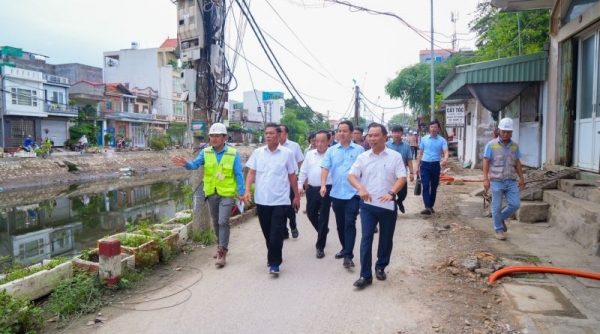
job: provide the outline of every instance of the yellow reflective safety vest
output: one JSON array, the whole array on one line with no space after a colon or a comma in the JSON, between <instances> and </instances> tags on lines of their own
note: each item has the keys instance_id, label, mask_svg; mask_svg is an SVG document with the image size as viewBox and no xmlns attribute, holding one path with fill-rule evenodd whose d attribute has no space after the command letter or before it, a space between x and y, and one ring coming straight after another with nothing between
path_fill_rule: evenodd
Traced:
<instances>
[{"instance_id":1,"label":"yellow reflective safety vest","mask_svg":"<svg viewBox=\"0 0 600 334\"><path fill-rule=\"evenodd\" d=\"M237 151L231 147L227 147L227 151L224 152L219 164L213 147L208 147L204 149L204 188L205 196L209 196L215 194L215 191L219 196L226 197L237 197L237 186L233 169L235 158Z\"/></svg>"}]
</instances>

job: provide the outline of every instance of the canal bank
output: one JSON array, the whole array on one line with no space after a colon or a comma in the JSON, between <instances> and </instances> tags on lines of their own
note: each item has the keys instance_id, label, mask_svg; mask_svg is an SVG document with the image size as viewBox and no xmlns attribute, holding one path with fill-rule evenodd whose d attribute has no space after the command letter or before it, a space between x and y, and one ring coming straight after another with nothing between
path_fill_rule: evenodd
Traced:
<instances>
[{"instance_id":1,"label":"canal bank","mask_svg":"<svg viewBox=\"0 0 600 334\"><path fill-rule=\"evenodd\" d=\"M191 160L197 155L198 151L189 149L170 149L159 151L130 151L118 152L108 148L99 153L87 153L82 155L75 152L58 152L45 159L40 157L28 158L7 157L0 159L0 192L8 192L26 189L46 188L58 185L124 178L136 178L141 176L173 170L185 172L182 168L172 164L171 158L177 156L183 156ZM235 147L240 153L243 164L247 161L249 156L256 147L252 146L239 146Z\"/></svg>"}]
</instances>

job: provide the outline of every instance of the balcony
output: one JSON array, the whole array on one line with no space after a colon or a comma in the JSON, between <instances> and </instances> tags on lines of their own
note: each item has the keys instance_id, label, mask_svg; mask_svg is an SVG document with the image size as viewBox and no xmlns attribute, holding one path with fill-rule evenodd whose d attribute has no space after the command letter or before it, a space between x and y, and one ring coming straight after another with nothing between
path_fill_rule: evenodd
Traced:
<instances>
[{"instance_id":1,"label":"balcony","mask_svg":"<svg viewBox=\"0 0 600 334\"><path fill-rule=\"evenodd\" d=\"M50 114L55 115L69 116L74 117L78 115L78 107L76 106L71 106L67 105L48 102L48 103L45 104L45 111Z\"/></svg>"},{"instance_id":2,"label":"balcony","mask_svg":"<svg viewBox=\"0 0 600 334\"><path fill-rule=\"evenodd\" d=\"M52 83L64 85L69 85L69 79L65 77L61 77L53 75L45 74L42 75L42 76L45 81L49 83Z\"/></svg>"}]
</instances>

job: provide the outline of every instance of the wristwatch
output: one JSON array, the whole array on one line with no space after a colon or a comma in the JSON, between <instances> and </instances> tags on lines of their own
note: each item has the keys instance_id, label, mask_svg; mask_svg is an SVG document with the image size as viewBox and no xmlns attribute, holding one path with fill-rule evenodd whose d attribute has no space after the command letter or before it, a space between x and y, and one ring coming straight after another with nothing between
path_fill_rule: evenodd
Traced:
<instances>
[{"instance_id":1,"label":"wristwatch","mask_svg":"<svg viewBox=\"0 0 600 334\"><path fill-rule=\"evenodd\" d=\"M395 197L396 194L392 191L388 191L387 193L393 197Z\"/></svg>"}]
</instances>

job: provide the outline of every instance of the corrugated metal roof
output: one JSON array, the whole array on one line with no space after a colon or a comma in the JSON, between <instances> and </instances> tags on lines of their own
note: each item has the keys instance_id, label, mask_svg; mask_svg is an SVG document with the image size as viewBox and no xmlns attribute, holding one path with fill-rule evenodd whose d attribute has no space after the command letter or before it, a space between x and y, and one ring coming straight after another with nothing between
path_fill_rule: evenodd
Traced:
<instances>
[{"instance_id":1,"label":"corrugated metal roof","mask_svg":"<svg viewBox=\"0 0 600 334\"><path fill-rule=\"evenodd\" d=\"M547 77L548 65L548 54L545 52L535 54L501 59L457 66L454 69L440 84L436 90L443 93L444 99L461 99L472 98L471 93L466 89L466 85L471 84L503 83L545 81Z\"/></svg>"}]
</instances>

